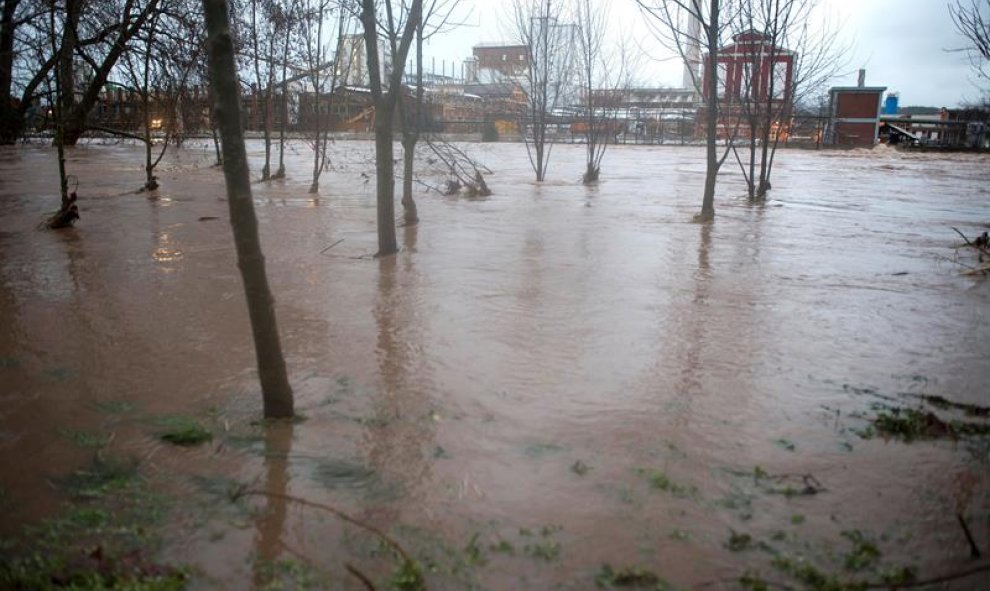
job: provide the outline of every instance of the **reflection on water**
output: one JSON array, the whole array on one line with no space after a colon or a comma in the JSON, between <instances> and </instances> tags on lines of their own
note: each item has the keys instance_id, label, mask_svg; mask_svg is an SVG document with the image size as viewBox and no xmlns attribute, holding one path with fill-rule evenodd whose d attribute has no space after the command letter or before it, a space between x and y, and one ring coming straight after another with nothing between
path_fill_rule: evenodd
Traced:
<instances>
[{"instance_id":1,"label":"reflection on water","mask_svg":"<svg viewBox=\"0 0 990 591\"><path fill-rule=\"evenodd\" d=\"M289 494L289 459L292 451L293 423L289 421L276 421L266 425L264 441L264 480L263 490L271 495L264 497L263 506L255 517L255 529L254 570L253 581L255 589L268 588L271 578L272 568L283 553L283 533L285 529L288 509L286 500L283 496Z\"/></svg>"},{"instance_id":2,"label":"reflection on water","mask_svg":"<svg viewBox=\"0 0 990 591\"><path fill-rule=\"evenodd\" d=\"M421 224L400 228L401 252L376 260L374 197L360 174L372 171L370 142L342 142L318 202L306 192L308 152L301 142L289 153L287 181L253 186L288 363L305 422L266 427L263 447L238 449L220 432L218 450L187 453L151 444L147 421L108 419L94 403L128 401L144 417L215 412L236 426L260 414L253 350L218 171L210 168L212 146L189 143L190 150L166 157L158 201L128 194L143 183L140 150L125 145L88 147L73 154L84 217L73 231L54 233L33 229L58 197L33 170L55 170L50 149L30 146L0 152L0 480L21 518L0 519L6 532L30 516L52 514L60 500L45 480L82 464L86 455L57 434L62 425L85 430L117 429L111 452L142 457L180 483L190 475L217 474L341 508L439 560L459 561L472 538L484 554L484 566L437 568L430 589L590 588L601 563L646 565L681 586L739 574L763 555L731 552L724 543L732 530L766 541L779 530L804 547L837 547L845 530L857 529L904 542L883 544L884 559L942 573L968 554L952 516L957 509L979 516L990 512L990 484L983 460L960 445L905 444L858 438L862 415L885 396L915 406L919 392L986 405L990 284L962 277L938 256L951 256L955 226L972 235L989 219L985 191L990 172L984 156L902 154L895 152L783 152L775 163L774 197L766 207L747 206L741 175L725 167L714 224L691 224L703 180L703 149L616 146L604 161L602 183L581 187L582 146L557 146L549 184L535 185L521 145L486 144L467 147L489 167L494 195L484 201L419 195ZM388 571L393 565L350 530L266 498L245 530L216 518L222 542L198 531L177 533L165 556L194 564L230 589L262 586L261 564L287 557L316 561L344 585L353 585L339 556ZM772 473L812 473L829 491L811 498L763 494L746 478L757 466ZM561 549L552 561L531 555L537 542L523 534L545 529ZM943 474L958 475L966 494L946 492ZM489 550L504 540L516 553Z\"/></svg>"}]
</instances>

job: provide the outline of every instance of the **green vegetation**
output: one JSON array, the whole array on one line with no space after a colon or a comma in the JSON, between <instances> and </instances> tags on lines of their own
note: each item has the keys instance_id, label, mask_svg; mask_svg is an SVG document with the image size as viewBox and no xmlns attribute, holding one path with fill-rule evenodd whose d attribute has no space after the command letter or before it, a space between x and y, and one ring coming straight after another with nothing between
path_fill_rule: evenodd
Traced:
<instances>
[{"instance_id":1,"label":"green vegetation","mask_svg":"<svg viewBox=\"0 0 990 591\"><path fill-rule=\"evenodd\" d=\"M617 569L606 563L601 568L595 578L595 582L599 587L610 588L622 587L627 588L643 588L650 587L654 589L663 589L668 588L667 583L660 578L657 574L647 569L633 566L623 567Z\"/></svg>"},{"instance_id":2,"label":"green vegetation","mask_svg":"<svg viewBox=\"0 0 990 591\"><path fill-rule=\"evenodd\" d=\"M873 567L881 557L881 553L875 543L866 536L860 530L851 530L849 531L843 531L841 535L853 544L853 549L844 555L844 565L847 570L854 571L859 571L868 568Z\"/></svg>"},{"instance_id":3,"label":"green vegetation","mask_svg":"<svg viewBox=\"0 0 990 591\"><path fill-rule=\"evenodd\" d=\"M159 424L164 430L157 434L160 440L179 446L195 446L212 440L213 436L211 432L198 421L190 417L178 415L159 419Z\"/></svg>"},{"instance_id":4,"label":"green vegetation","mask_svg":"<svg viewBox=\"0 0 990 591\"><path fill-rule=\"evenodd\" d=\"M874 429L880 434L884 436L902 439L906 442L911 442L917 439L931 439L943 437L954 437L955 435L950 425L940 419L933 413L911 408L891 408L877 413L872 423Z\"/></svg>"},{"instance_id":5,"label":"green vegetation","mask_svg":"<svg viewBox=\"0 0 990 591\"><path fill-rule=\"evenodd\" d=\"M524 454L530 458L536 459L541 458L549 454L564 451L565 447L552 443L535 443L527 445L524 449Z\"/></svg>"},{"instance_id":6,"label":"green vegetation","mask_svg":"<svg viewBox=\"0 0 990 591\"><path fill-rule=\"evenodd\" d=\"M778 447L785 450L790 451L795 451L796 446L793 442L789 440L784 438L780 438L773 443Z\"/></svg>"},{"instance_id":7,"label":"green vegetation","mask_svg":"<svg viewBox=\"0 0 990 591\"><path fill-rule=\"evenodd\" d=\"M187 573L174 569L144 564L125 558L113 563L101 557L90 555L71 564L66 559L45 557L36 554L26 558L0 561L0 588L15 591L22 590L29 591L180 591L186 588Z\"/></svg>"},{"instance_id":8,"label":"green vegetation","mask_svg":"<svg viewBox=\"0 0 990 591\"><path fill-rule=\"evenodd\" d=\"M692 485L682 485L675 482L662 470L640 468L636 470L639 475L646 478L652 488L658 490L666 492L681 498L691 496L696 496L698 492L696 487Z\"/></svg>"},{"instance_id":9,"label":"green vegetation","mask_svg":"<svg viewBox=\"0 0 990 591\"><path fill-rule=\"evenodd\" d=\"M735 532L737 531L732 530L729 539L726 544L727 548L734 552L742 551L748 549L752 546L753 540L749 534Z\"/></svg>"},{"instance_id":10,"label":"green vegetation","mask_svg":"<svg viewBox=\"0 0 990 591\"><path fill-rule=\"evenodd\" d=\"M587 464L580 460L576 460L570 467L571 471L580 476L586 475L591 469Z\"/></svg>"},{"instance_id":11,"label":"green vegetation","mask_svg":"<svg viewBox=\"0 0 990 591\"><path fill-rule=\"evenodd\" d=\"M258 560L255 565L255 576L260 586L256 589L260 591L276 591L305 590L321 588L329 588L323 576L307 563L294 560L287 560L268 561Z\"/></svg>"},{"instance_id":12,"label":"green vegetation","mask_svg":"<svg viewBox=\"0 0 990 591\"><path fill-rule=\"evenodd\" d=\"M469 541L464 550L465 557L469 565L476 566L484 566L488 561L484 556L483 551L478 542L480 533L475 533Z\"/></svg>"},{"instance_id":13,"label":"green vegetation","mask_svg":"<svg viewBox=\"0 0 990 591\"><path fill-rule=\"evenodd\" d=\"M524 554L533 558L541 559L548 562L555 560L559 557L561 550L561 544L557 541L553 539L553 535L563 529L559 526L543 526L536 535L531 530L524 528L520 528L519 532L522 537L537 538L524 545L523 550Z\"/></svg>"},{"instance_id":14,"label":"green vegetation","mask_svg":"<svg viewBox=\"0 0 990 591\"><path fill-rule=\"evenodd\" d=\"M425 591L426 587L421 568L417 562L409 559L402 561L393 574L391 578L390 582L394 588L400 591Z\"/></svg>"},{"instance_id":15,"label":"green vegetation","mask_svg":"<svg viewBox=\"0 0 990 591\"><path fill-rule=\"evenodd\" d=\"M770 588L767 582L756 572L748 570L740 577L739 582L742 588L748 591L769 591Z\"/></svg>"},{"instance_id":16,"label":"green vegetation","mask_svg":"<svg viewBox=\"0 0 990 591\"><path fill-rule=\"evenodd\" d=\"M138 463L135 459L107 457L96 454L90 464L67 475L52 479L53 484L70 500L58 516L24 528L23 533L15 539L5 540L0 558L0 589L43 591L61 589L76 591L176 591L184 588L187 575L184 571L155 563L147 557L159 544L154 530L164 516L164 500L153 492L138 470Z\"/></svg>"},{"instance_id":17,"label":"green vegetation","mask_svg":"<svg viewBox=\"0 0 990 591\"><path fill-rule=\"evenodd\" d=\"M133 458L104 457L97 454L89 466L77 470L66 476L55 479L56 485L73 499L98 499L111 492L117 492L126 487L132 486L139 478L138 469L138 461Z\"/></svg>"},{"instance_id":18,"label":"green vegetation","mask_svg":"<svg viewBox=\"0 0 990 591\"><path fill-rule=\"evenodd\" d=\"M690 539L690 533L684 530L675 528L669 533L668 537L671 539L681 541L685 541Z\"/></svg>"},{"instance_id":19,"label":"green vegetation","mask_svg":"<svg viewBox=\"0 0 990 591\"><path fill-rule=\"evenodd\" d=\"M15 369L21 367L21 362L19 358L11 356L0 356L0 369Z\"/></svg>"},{"instance_id":20,"label":"green vegetation","mask_svg":"<svg viewBox=\"0 0 990 591\"><path fill-rule=\"evenodd\" d=\"M97 410L103 413L113 415L119 415L133 412L137 408L133 402L125 400L107 400L103 401L95 402L94 405Z\"/></svg>"},{"instance_id":21,"label":"green vegetation","mask_svg":"<svg viewBox=\"0 0 990 591\"><path fill-rule=\"evenodd\" d=\"M74 429L59 429L59 435L67 439L78 447L99 449L107 446L113 440L113 434L106 434Z\"/></svg>"},{"instance_id":22,"label":"green vegetation","mask_svg":"<svg viewBox=\"0 0 990 591\"><path fill-rule=\"evenodd\" d=\"M498 544L493 544L489 546L489 550L493 552L498 553L509 555L515 555L515 549L513 545L506 540L499 540Z\"/></svg>"}]
</instances>

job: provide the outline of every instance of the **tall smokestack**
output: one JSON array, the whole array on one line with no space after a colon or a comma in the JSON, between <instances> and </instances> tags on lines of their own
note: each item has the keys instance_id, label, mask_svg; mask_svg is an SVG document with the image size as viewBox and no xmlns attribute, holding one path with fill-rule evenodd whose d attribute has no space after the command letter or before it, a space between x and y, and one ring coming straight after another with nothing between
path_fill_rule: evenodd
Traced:
<instances>
[{"instance_id":1,"label":"tall smokestack","mask_svg":"<svg viewBox=\"0 0 990 591\"><path fill-rule=\"evenodd\" d=\"M682 87L686 89L695 89L696 81L699 74L700 67L700 45L701 23L693 14L688 14L686 26L687 28L687 44L685 54L685 59L682 83Z\"/></svg>"},{"instance_id":2,"label":"tall smokestack","mask_svg":"<svg viewBox=\"0 0 990 591\"><path fill-rule=\"evenodd\" d=\"M865 85L866 70L864 69L860 69L858 73L858 87L863 88Z\"/></svg>"}]
</instances>

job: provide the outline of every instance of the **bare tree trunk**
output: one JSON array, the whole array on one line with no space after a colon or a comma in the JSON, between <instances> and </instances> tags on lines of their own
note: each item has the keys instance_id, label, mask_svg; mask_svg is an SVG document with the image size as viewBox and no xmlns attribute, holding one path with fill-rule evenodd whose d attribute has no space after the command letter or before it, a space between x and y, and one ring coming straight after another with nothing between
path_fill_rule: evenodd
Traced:
<instances>
[{"instance_id":1,"label":"bare tree trunk","mask_svg":"<svg viewBox=\"0 0 990 591\"><path fill-rule=\"evenodd\" d=\"M49 94L52 98L55 133L54 142L56 146L60 186L60 208L46 222L47 228L56 229L70 227L79 218L75 192L70 195L68 189L68 178L65 164L63 107L65 103L63 96L65 89L62 77L65 70L64 62L71 61L72 33L64 30L61 48L56 46L55 9L54 5L49 13L50 41L53 54L56 58L57 64L54 69L54 93L49 82Z\"/></svg>"},{"instance_id":2,"label":"bare tree trunk","mask_svg":"<svg viewBox=\"0 0 990 591\"><path fill-rule=\"evenodd\" d=\"M403 208L404 224L409 225L418 223L418 209L413 196L413 183L415 152L421 130L423 97L424 97L422 53L423 37L423 23L419 24L416 33L416 62L417 74L416 95L411 125L407 118L402 98L400 98L399 112L402 123L403 139L403 190L401 203Z\"/></svg>"},{"instance_id":3,"label":"bare tree trunk","mask_svg":"<svg viewBox=\"0 0 990 591\"><path fill-rule=\"evenodd\" d=\"M285 42L283 46L282 59L281 92L280 108L281 112L279 130L279 167L273 178L284 178L286 175L285 162L285 152L286 130L288 115L288 88L287 79L288 61L289 41L290 37L288 21L286 21Z\"/></svg>"},{"instance_id":4,"label":"bare tree trunk","mask_svg":"<svg viewBox=\"0 0 990 591\"><path fill-rule=\"evenodd\" d=\"M720 2L716 0L711 0L709 4L709 18L706 30L709 55L705 73L710 91L706 100L707 113L706 126L706 174L701 213L697 217L698 221L708 221L714 219L714 197L718 171L720 164L717 152L717 123L719 111L717 76L718 72L717 60L719 45L719 22Z\"/></svg>"},{"instance_id":5,"label":"bare tree trunk","mask_svg":"<svg viewBox=\"0 0 990 591\"><path fill-rule=\"evenodd\" d=\"M398 252L395 229L394 208L394 184L393 117L391 112L379 111L376 107L375 120L376 176L377 188L377 204L378 250L377 256L386 256Z\"/></svg>"},{"instance_id":6,"label":"bare tree trunk","mask_svg":"<svg viewBox=\"0 0 990 591\"><path fill-rule=\"evenodd\" d=\"M278 332L273 297L269 287L252 198L247 158L241 126L240 99L226 0L203 0L208 35L210 76L216 99L214 106L223 140L224 168L231 222L253 333L266 418L285 418L294 416L293 394L288 380Z\"/></svg>"},{"instance_id":7,"label":"bare tree trunk","mask_svg":"<svg viewBox=\"0 0 990 591\"><path fill-rule=\"evenodd\" d=\"M379 249L376 256L387 256L397 252L394 212L394 174L393 145L394 133L393 124L399 93L403 92L402 77L406 59L416 31L422 19L422 0L412 0L400 38L394 27L391 0L385 0L383 4L388 15L387 24L387 40L391 49L392 69L389 74L388 87L384 88L380 70L380 60L378 50L378 29L380 24L377 13L377 4L375 0L361 0L361 20L367 56L369 83L375 111L377 222Z\"/></svg>"},{"instance_id":8,"label":"bare tree trunk","mask_svg":"<svg viewBox=\"0 0 990 591\"><path fill-rule=\"evenodd\" d=\"M15 107L11 95L13 78L14 38L16 28L15 17L17 8L20 0L5 0L0 17L0 144L7 144L14 143L22 131L23 122L18 111Z\"/></svg>"},{"instance_id":9,"label":"bare tree trunk","mask_svg":"<svg viewBox=\"0 0 990 591\"><path fill-rule=\"evenodd\" d=\"M220 145L220 141L218 136L217 129L215 122L211 122L211 133L215 150L216 158L215 166L223 166L223 156Z\"/></svg>"},{"instance_id":10,"label":"bare tree trunk","mask_svg":"<svg viewBox=\"0 0 990 591\"><path fill-rule=\"evenodd\" d=\"M13 76L14 40L14 35L16 27L15 16L20 0L5 0L0 17L0 99L5 101L9 98L12 87Z\"/></svg>"},{"instance_id":11,"label":"bare tree trunk","mask_svg":"<svg viewBox=\"0 0 990 591\"><path fill-rule=\"evenodd\" d=\"M157 18L153 18L148 39L145 48L142 91L142 105L144 112L145 169L146 175L145 190L150 191L158 189L157 180L153 173L154 168L152 150L150 99L151 88L150 79L152 46Z\"/></svg>"},{"instance_id":12,"label":"bare tree trunk","mask_svg":"<svg viewBox=\"0 0 990 591\"><path fill-rule=\"evenodd\" d=\"M403 209L403 219L406 225L410 225L418 223L418 209L415 201L413 197L413 186L414 164L416 140L404 138L402 143L403 147L403 194L401 202Z\"/></svg>"}]
</instances>

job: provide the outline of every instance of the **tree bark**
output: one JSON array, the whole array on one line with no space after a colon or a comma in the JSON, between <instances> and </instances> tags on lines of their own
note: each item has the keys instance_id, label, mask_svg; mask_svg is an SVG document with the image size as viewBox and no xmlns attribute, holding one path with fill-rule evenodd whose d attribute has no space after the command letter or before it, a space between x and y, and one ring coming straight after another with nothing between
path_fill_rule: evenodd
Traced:
<instances>
[{"instance_id":1,"label":"tree bark","mask_svg":"<svg viewBox=\"0 0 990 591\"><path fill-rule=\"evenodd\" d=\"M707 33L707 42L709 54L705 75L708 79L709 92L706 101L707 112L706 125L706 174L701 213L696 217L700 221L708 221L714 219L714 198L718 169L720 165L717 152L717 123L719 112L717 76L718 70L717 60L719 45L719 0L710 0L710 6Z\"/></svg>"},{"instance_id":2,"label":"tree bark","mask_svg":"<svg viewBox=\"0 0 990 591\"><path fill-rule=\"evenodd\" d=\"M240 97L226 0L203 0L208 36L210 76L215 98L214 107L221 134L228 202L239 267L242 277L253 334L266 418L285 418L294 416L293 392L289 384L278 332L273 298L269 287L252 198L247 157L241 125Z\"/></svg>"},{"instance_id":3,"label":"tree bark","mask_svg":"<svg viewBox=\"0 0 990 591\"><path fill-rule=\"evenodd\" d=\"M393 118L391 113L384 110L380 112L376 107L375 122L376 169L377 201L378 252L376 256L386 256L398 252L395 228L394 201L394 175Z\"/></svg>"},{"instance_id":4,"label":"tree bark","mask_svg":"<svg viewBox=\"0 0 990 591\"><path fill-rule=\"evenodd\" d=\"M11 90L13 78L14 36L16 26L15 19L15 12L21 0L5 0L0 17L0 99L9 99Z\"/></svg>"},{"instance_id":5,"label":"tree bark","mask_svg":"<svg viewBox=\"0 0 990 591\"><path fill-rule=\"evenodd\" d=\"M418 223L418 209L413 194L413 183L415 152L421 130L424 93L423 76L423 22L417 26L416 35L416 94L411 126L404 108L404 103L401 99L399 105L403 136L402 142L403 150L403 187L401 203L403 208L403 220L406 225L412 225Z\"/></svg>"},{"instance_id":6,"label":"tree bark","mask_svg":"<svg viewBox=\"0 0 990 591\"><path fill-rule=\"evenodd\" d=\"M15 21L15 13L20 0L5 0L0 18L0 144L10 144L16 141L22 129L22 120L10 94L12 89L13 76L14 36L16 26Z\"/></svg>"},{"instance_id":7,"label":"tree bark","mask_svg":"<svg viewBox=\"0 0 990 591\"><path fill-rule=\"evenodd\" d=\"M402 76L405 62L416 30L422 19L422 0L412 0L404 29L398 43L393 38L388 40L393 49L392 66L387 89L383 88L378 50L378 23L375 0L362 0L361 20L366 51L370 86L375 112L376 171L377 207L377 224L379 248L377 256L387 256L398 252L396 238L394 212L394 178L393 143L394 135L393 122L399 93L403 92ZM386 0L386 10L391 10L390 0ZM391 29L391 17L389 23L390 34L396 34Z\"/></svg>"},{"instance_id":8,"label":"tree bark","mask_svg":"<svg viewBox=\"0 0 990 591\"><path fill-rule=\"evenodd\" d=\"M404 138L402 143L403 147L403 193L401 202L404 215L403 219L406 225L410 225L418 223L418 209L412 194L413 190L414 162L416 143L415 139Z\"/></svg>"}]
</instances>

